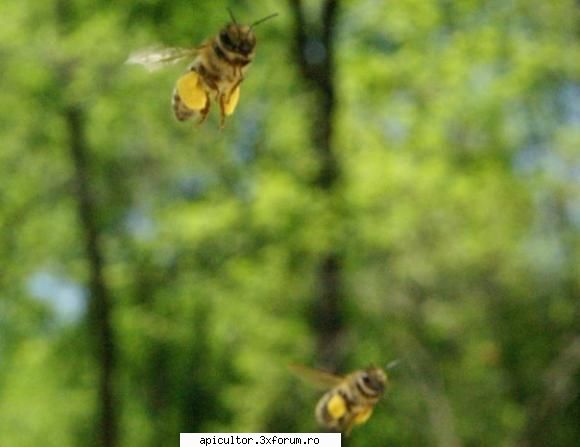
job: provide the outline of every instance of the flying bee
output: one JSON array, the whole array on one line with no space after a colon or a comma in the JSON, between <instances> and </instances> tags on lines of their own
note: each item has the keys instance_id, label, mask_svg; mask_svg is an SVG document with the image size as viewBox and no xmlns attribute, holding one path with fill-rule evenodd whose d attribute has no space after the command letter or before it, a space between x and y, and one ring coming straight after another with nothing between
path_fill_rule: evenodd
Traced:
<instances>
[{"instance_id":1,"label":"flying bee","mask_svg":"<svg viewBox=\"0 0 580 447\"><path fill-rule=\"evenodd\" d=\"M342 432L348 435L354 426L364 424L371 416L374 408L386 390L389 382L385 370L377 367L369 367L365 369L355 371L345 376L339 376L318 370L291 364L290 369L300 377L311 383L324 387L327 391L319 400L315 409L315 416L319 425L328 430L338 432Z\"/></svg>"},{"instance_id":2,"label":"flying bee","mask_svg":"<svg viewBox=\"0 0 580 447\"><path fill-rule=\"evenodd\" d=\"M177 81L172 98L172 106L176 120L183 121L199 116L199 124L205 121L210 110L212 99L218 103L220 110L220 126L224 126L226 117L234 113L240 97L240 86L255 55L256 39L254 27L276 16L277 12L247 25L238 24L230 10L228 10L232 21L223 27L217 35L204 41L200 46L193 48L166 48L140 51L132 54L126 63L140 64L151 70L180 61L185 58L194 58L187 70Z\"/></svg>"}]
</instances>

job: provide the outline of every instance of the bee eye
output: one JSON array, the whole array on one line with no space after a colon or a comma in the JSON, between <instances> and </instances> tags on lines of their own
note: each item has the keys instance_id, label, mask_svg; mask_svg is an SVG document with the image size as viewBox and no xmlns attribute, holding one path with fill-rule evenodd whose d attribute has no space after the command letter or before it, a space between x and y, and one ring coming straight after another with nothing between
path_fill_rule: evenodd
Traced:
<instances>
[{"instance_id":1,"label":"bee eye","mask_svg":"<svg viewBox=\"0 0 580 447\"><path fill-rule=\"evenodd\" d=\"M371 380L369 375L366 372L362 377L363 382L366 384L370 384Z\"/></svg>"},{"instance_id":2,"label":"bee eye","mask_svg":"<svg viewBox=\"0 0 580 447\"><path fill-rule=\"evenodd\" d=\"M222 42L226 48L230 49L234 47L233 43L228 34L226 31L223 31L220 36L220 38Z\"/></svg>"}]
</instances>

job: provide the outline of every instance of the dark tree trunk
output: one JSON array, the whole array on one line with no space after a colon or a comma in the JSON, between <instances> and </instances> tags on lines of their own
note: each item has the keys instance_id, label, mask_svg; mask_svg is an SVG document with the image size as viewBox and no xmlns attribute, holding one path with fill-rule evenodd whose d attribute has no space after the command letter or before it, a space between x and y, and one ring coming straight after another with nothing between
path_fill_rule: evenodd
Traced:
<instances>
[{"instance_id":1,"label":"dark tree trunk","mask_svg":"<svg viewBox=\"0 0 580 447\"><path fill-rule=\"evenodd\" d=\"M580 392L579 387L574 379L580 371L580 336L576 335L571 339L566 340L559 354L544 374L544 387L541 393L529 404L528 421L523 431L522 438L518 445L520 447L541 447L549 444L553 428L554 420L557 420L557 415L569 408L578 397Z\"/></svg>"},{"instance_id":2,"label":"dark tree trunk","mask_svg":"<svg viewBox=\"0 0 580 447\"><path fill-rule=\"evenodd\" d=\"M94 337L97 364L99 369L98 398L98 407L99 419L97 427L97 445L104 447L115 447L117 443L117 423L113 379L115 359L115 344L111 318L111 298L103 276L103 252L100 242L94 199L91 193L87 143L86 141L84 115L83 111L79 106L67 105L64 109L64 117L67 125L69 136L70 154L73 162L79 220L83 231L85 249L89 268L89 290L90 294L89 313L89 321L91 333Z\"/></svg>"},{"instance_id":3,"label":"dark tree trunk","mask_svg":"<svg viewBox=\"0 0 580 447\"><path fill-rule=\"evenodd\" d=\"M340 177L340 170L333 144L333 129L336 100L334 77L335 70L334 53L334 37L339 0L327 0L323 2L320 23L310 26L307 22L301 0L288 0L294 17L294 43L296 57L301 74L313 96L311 117L313 116L311 139L319 165L319 170L314 182L316 187L325 193L329 199L335 194ZM338 346L344 323L343 311L342 256L336 251L321 253L317 273L317 294L313 308L313 326L317 336L317 359L321 366L331 369L336 369L340 366L342 354Z\"/></svg>"}]
</instances>

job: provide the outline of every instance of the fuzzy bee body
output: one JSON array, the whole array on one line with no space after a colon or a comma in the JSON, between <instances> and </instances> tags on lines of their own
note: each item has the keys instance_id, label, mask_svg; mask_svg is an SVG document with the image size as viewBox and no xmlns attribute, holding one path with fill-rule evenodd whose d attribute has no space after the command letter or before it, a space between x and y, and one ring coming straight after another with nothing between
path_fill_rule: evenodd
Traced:
<instances>
[{"instance_id":1,"label":"fuzzy bee body","mask_svg":"<svg viewBox=\"0 0 580 447\"><path fill-rule=\"evenodd\" d=\"M221 125L225 123L225 118L233 113L239 100L240 86L249 67L254 57L256 41L255 35L249 26L243 26L232 23L226 26L218 35L207 41L198 48L197 56L184 75L178 80L173 93L173 108L175 116L178 120L183 121L198 115L201 123L205 120L209 112L212 100L216 101L220 107Z\"/></svg>"},{"instance_id":2,"label":"fuzzy bee body","mask_svg":"<svg viewBox=\"0 0 580 447\"><path fill-rule=\"evenodd\" d=\"M253 27L277 14L273 14L249 25L239 25L232 16L233 22L228 24L215 36L207 40L196 49L182 49L170 48L136 53L129 58L127 62L141 64L151 69L169 63L173 63L185 57L195 56L186 72L178 79L172 95L172 107L177 120L184 121L197 116L200 124L206 119L210 110L212 101L216 101L220 109L220 121L222 128L226 118L235 111L240 95L240 86L255 55L256 39Z\"/></svg>"},{"instance_id":3,"label":"fuzzy bee body","mask_svg":"<svg viewBox=\"0 0 580 447\"><path fill-rule=\"evenodd\" d=\"M376 405L385 392L388 382L386 373L383 369L374 367L356 371L343 377L300 366L293 366L292 370L300 376L311 382L315 382L330 387L317 403L315 411L315 417L320 426L331 431L342 432L348 435L354 426L363 424L368 421Z\"/></svg>"}]
</instances>

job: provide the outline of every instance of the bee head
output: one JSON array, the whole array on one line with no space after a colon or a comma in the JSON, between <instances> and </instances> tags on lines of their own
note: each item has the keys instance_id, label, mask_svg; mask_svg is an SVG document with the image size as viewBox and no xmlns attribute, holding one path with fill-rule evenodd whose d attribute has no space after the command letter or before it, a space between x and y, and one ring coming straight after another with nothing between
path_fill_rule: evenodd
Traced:
<instances>
[{"instance_id":1,"label":"bee head","mask_svg":"<svg viewBox=\"0 0 580 447\"><path fill-rule=\"evenodd\" d=\"M387 376L383 369L375 367L370 367L365 370L361 371L359 376L357 380L360 388L362 389L364 393L370 396L378 396L384 392L388 381Z\"/></svg>"},{"instance_id":2,"label":"bee head","mask_svg":"<svg viewBox=\"0 0 580 447\"><path fill-rule=\"evenodd\" d=\"M240 25L236 23L229 23L220 31L219 38L221 44L224 49L231 52L240 54L244 56L249 56L254 51L256 44L256 37L251 27L246 25Z\"/></svg>"},{"instance_id":3,"label":"bee head","mask_svg":"<svg viewBox=\"0 0 580 447\"><path fill-rule=\"evenodd\" d=\"M221 45L228 51L240 54L246 57L251 55L255 48L256 44L256 39L253 28L267 20L277 16L277 12L256 21L250 25L242 25L238 24L232 11L228 8L228 11L232 21L228 24L220 31L219 38Z\"/></svg>"}]
</instances>

